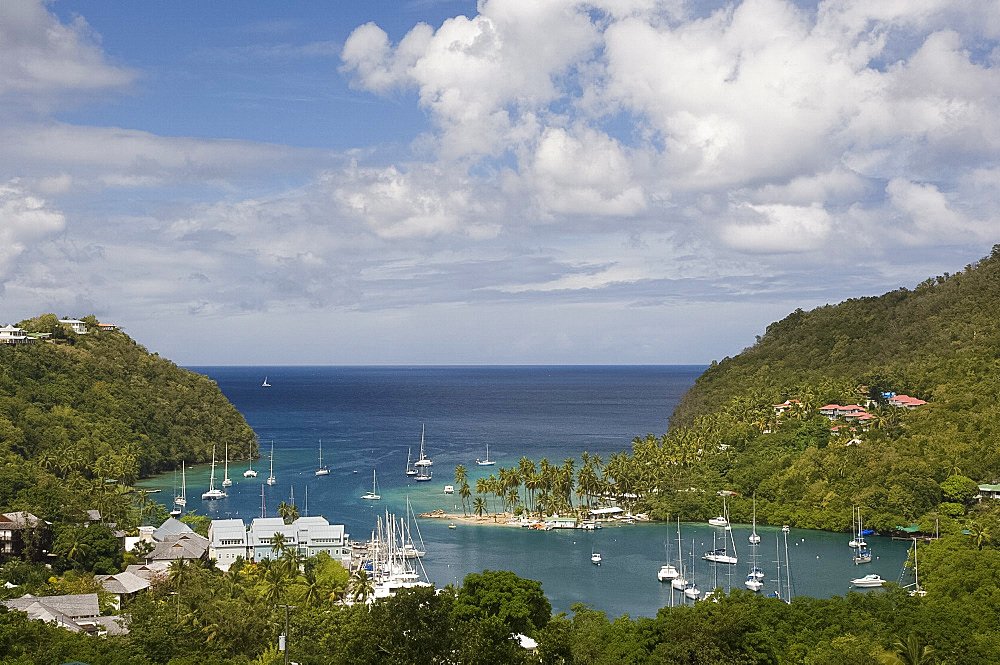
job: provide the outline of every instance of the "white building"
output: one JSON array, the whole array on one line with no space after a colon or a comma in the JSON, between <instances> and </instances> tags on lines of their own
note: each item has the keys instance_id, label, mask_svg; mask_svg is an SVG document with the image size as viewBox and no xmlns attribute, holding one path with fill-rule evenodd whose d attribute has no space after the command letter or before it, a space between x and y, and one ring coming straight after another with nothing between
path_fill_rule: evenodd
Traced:
<instances>
[{"instance_id":1,"label":"white building","mask_svg":"<svg viewBox=\"0 0 1000 665\"><path fill-rule=\"evenodd\" d=\"M60 319L59 322L63 324L68 325L72 328L72 330L78 334L87 334L88 331L86 325L83 321L75 319Z\"/></svg>"},{"instance_id":2,"label":"white building","mask_svg":"<svg viewBox=\"0 0 1000 665\"><path fill-rule=\"evenodd\" d=\"M0 327L0 343L11 344L28 344L34 342L34 338L28 336L23 329L10 325Z\"/></svg>"},{"instance_id":3,"label":"white building","mask_svg":"<svg viewBox=\"0 0 1000 665\"><path fill-rule=\"evenodd\" d=\"M324 551L345 566L349 566L351 553L349 537L343 525L332 525L322 516L300 517L291 524L285 524L282 518L257 518L252 521L248 530L241 519L213 520L209 528L210 548L209 554L221 569L227 570L238 557L257 562L274 556L273 548L276 536L280 534L284 540L285 547L294 550L302 556L314 556Z\"/></svg>"},{"instance_id":4,"label":"white building","mask_svg":"<svg viewBox=\"0 0 1000 665\"><path fill-rule=\"evenodd\" d=\"M208 534L210 543L209 548L209 558L214 559L218 568L224 571L228 571L230 566L239 558L248 559L248 535L246 527L242 519L225 519L223 520L213 520L209 527Z\"/></svg>"}]
</instances>

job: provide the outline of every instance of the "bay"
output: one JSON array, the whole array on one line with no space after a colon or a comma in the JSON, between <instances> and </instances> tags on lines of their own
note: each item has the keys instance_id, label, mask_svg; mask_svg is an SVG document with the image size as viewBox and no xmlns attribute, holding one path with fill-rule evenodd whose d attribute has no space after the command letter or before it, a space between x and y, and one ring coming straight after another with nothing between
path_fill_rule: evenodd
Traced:
<instances>
[{"instance_id":1,"label":"bay","mask_svg":"<svg viewBox=\"0 0 1000 665\"><path fill-rule=\"evenodd\" d=\"M603 456L628 449L634 436L665 433L672 409L704 368L699 366L417 367L225 367L190 367L214 379L258 435L262 458L254 462L259 477L245 480L246 460L229 460L232 483L227 500L201 502L200 495L208 486L209 464L187 468L188 509L214 518L239 517L248 520L261 515L262 498L268 514L274 516L278 502L294 497L301 510L344 524L354 540L367 539L378 515L388 511L402 516L408 498L417 512L437 509L461 511L455 495L444 495L443 485L454 484L454 466L464 464L471 481L498 468L475 466L488 444L497 466L512 466L523 456L558 464L585 451ZM556 612L566 610L580 601L614 616L651 616L672 602L670 587L657 581L656 574L668 551L677 562L676 525L640 524L606 528L595 532L563 531L536 532L518 528L462 525L452 531L440 520L419 520L427 553L423 561L428 578L437 585L460 583L467 573L500 568L540 581ZM870 537L875 561L855 568L845 535L793 529L787 536L794 592L819 597L846 593L852 577L875 572L890 581L898 581L909 543ZM741 563L716 569L699 558L722 533L702 524L681 524L686 567L693 561L699 588L741 587L747 572L749 527L735 526L733 533ZM757 528L762 535L761 564L767 575L765 592L774 588L776 544L784 560L784 540L779 528ZM408 451L416 460L422 427L426 427L426 452L433 459L434 480L418 484L404 474ZM173 473L142 482L141 486L165 490L153 496L169 506L174 487ZM366 503L360 497L371 485L374 468L382 501ZM320 438L331 475L315 477ZM276 486L266 486L268 458L273 440ZM602 552L604 563L596 567L589 559L593 550Z\"/></svg>"}]
</instances>

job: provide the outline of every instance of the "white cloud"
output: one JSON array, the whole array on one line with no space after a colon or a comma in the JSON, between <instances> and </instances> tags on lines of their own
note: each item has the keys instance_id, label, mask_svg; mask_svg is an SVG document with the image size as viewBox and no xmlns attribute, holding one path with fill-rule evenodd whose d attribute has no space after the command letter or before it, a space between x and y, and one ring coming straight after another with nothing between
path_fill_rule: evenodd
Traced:
<instances>
[{"instance_id":1,"label":"white cloud","mask_svg":"<svg viewBox=\"0 0 1000 665\"><path fill-rule=\"evenodd\" d=\"M745 204L734 213L749 212L750 221L725 225L721 231L722 240L733 248L743 251L765 253L799 252L820 249L829 236L832 227L830 215L819 204L806 207L779 204L765 205Z\"/></svg>"},{"instance_id":2,"label":"white cloud","mask_svg":"<svg viewBox=\"0 0 1000 665\"><path fill-rule=\"evenodd\" d=\"M64 24L46 8L46 3L41 0L14 0L0 3L0 62L4 63L0 70L0 94L14 100L14 95L39 95L72 91L86 91L126 86L135 78L134 71L109 63L100 47L99 40L92 32L84 19L78 16L69 24ZM16 101L26 101L23 97Z\"/></svg>"},{"instance_id":3,"label":"white cloud","mask_svg":"<svg viewBox=\"0 0 1000 665\"><path fill-rule=\"evenodd\" d=\"M63 230L66 221L63 213L50 207L46 201L25 191L17 181L13 180L0 185L0 291L5 280L10 278L17 268L17 259L35 243Z\"/></svg>"}]
</instances>

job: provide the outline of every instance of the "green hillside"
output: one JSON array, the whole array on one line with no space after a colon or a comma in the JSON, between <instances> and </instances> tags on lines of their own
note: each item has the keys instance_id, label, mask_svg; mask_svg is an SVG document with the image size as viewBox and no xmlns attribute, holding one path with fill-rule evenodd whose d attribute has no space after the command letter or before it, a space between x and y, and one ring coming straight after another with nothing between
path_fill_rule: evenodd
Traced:
<instances>
[{"instance_id":1,"label":"green hillside","mask_svg":"<svg viewBox=\"0 0 1000 665\"><path fill-rule=\"evenodd\" d=\"M662 516L673 512L699 519L713 513L721 502L712 490L732 490L743 496L733 500L735 517L745 519L751 494L757 493L758 515L773 523L791 523L806 527L847 529L853 504L864 506L867 524L882 530L920 520L925 528L936 518L953 528L950 518L963 518L972 503L971 481L994 482L1000 475L1000 309L1000 248L996 246L991 255L955 274L928 279L912 290L903 288L877 297L860 298L806 312L798 310L770 326L757 342L740 354L711 365L683 399L673 415L668 435L635 440L632 459L647 459L662 470L640 486L647 506ZM827 403L860 404L873 416L866 426L845 422L832 423L817 411ZM905 393L929 402L913 410L887 405L883 392ZM777 416L772 406L796 398L805 406ZM830 435L831 425L841 425L840 435ZM680 491L692 487L703 491L697 494ZM641 475L633 463L631 475Z\"/></svg>"},{"instance_id":2,"label":"green hillside","mask_svg":"<svg viewBox=\"0 0 1000 665\"><path fill-rule=\"evenodd\" d=\"M98 330L94 317L86 317L90 332L78 336L49 314L18 324L27 330L51 334L51 339L28 345L0 345L0 510L27 509L52 518L79 505L127 489L140 477L177 468L183 459L189 463L209 460L213 444L228 444L233 458L257 452L254 435L240 413L227 401L213 381L149 352L123 332Z\"/></svg>"}]
</instances>

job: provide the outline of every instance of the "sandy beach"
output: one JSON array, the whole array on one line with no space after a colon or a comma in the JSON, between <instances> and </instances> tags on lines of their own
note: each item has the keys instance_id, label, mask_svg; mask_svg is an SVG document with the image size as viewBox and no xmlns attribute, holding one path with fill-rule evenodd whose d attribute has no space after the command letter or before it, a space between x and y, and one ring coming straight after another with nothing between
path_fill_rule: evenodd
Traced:
<instances>
[{"instance_id":1,"label":"sandy beach","mask_svg":"<svg viewBox=\"0 0 1000 665\"><path fill-rule=\"evenodd\" d=\"M492 526L521 527L521 523L512 514L508 512L485 515L478 517L474 515L463 515L448 513L441 509L419 514L419 518L445 520L455 524L486 525Z\"/></svg>"}]
</instances>

